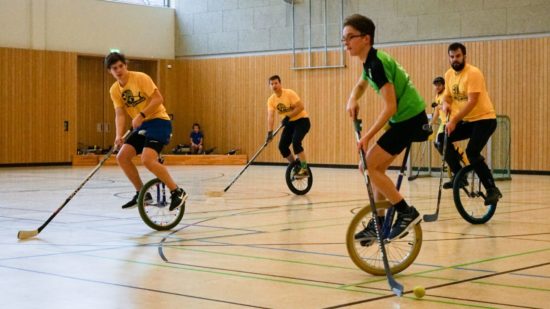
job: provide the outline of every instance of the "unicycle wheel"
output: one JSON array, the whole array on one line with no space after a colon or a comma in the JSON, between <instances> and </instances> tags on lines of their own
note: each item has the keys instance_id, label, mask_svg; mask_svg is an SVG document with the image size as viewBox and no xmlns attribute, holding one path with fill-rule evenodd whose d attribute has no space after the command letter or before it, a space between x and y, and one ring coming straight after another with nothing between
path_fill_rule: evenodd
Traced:
<instances>
[{"instance_id":1,"label":"unicycle wheel","mask_svg":"<svg viewBox=\"0 0 550 309\"><path fill-rule=\"evenodd\" d=\"M472 165L468 165L457 172L454 178L453 189L453 195L456 208L460 215L468 222L474 224L483 224L489 221L493 216L496 210L497 202L493 205L485 205L485 197L487 196L487 192L473 168ZM462 179L466 179L468 184L464 186Z\"/></svg>"},{"instance_id":2,"label":"unicycle wheel","mask_svg":"<svg viewBox=\"0 0 550 309\"><path fill-rule=\"evenodd\" d=\"M170 230L179 224L185 212L185 203L172 211L169 210L171 200L170 195L170 190L158 178L148 181L143 187L139 194L138 201L138 205L139 213L143 221L151 228L159 231Z\"/></svg>"},{"instance_id":3,"label":"unicycle wheel","mask_svg":"<svg viewBox=\"0 0 550 309\"><path fill-rule=\"evenodd\" d=\"M362 270L370 274L380 276L385 275L385 270L381 251L377 238L373 241L367 242L363 240L355 240L355 235L363 230L372 217L372 211L369 204L358 211L351 221L346 234L346 244L348 253L354 264ZM420 224L415 224L402 238L391 241L385 240L384 244L391 273L396 274L404 270L413 263L420 251L422 244L422 230ZM377 203L377 209L386 209L390 207L390 203Z\"/></svg>"},{"instance_id":4,"label":"unicycle wheel","mask_svg":"<svg viewBox=\"0 0 550 309\"><path fill-rule=\"evenodd\" d=\"M300 164L298 160L297 160L290 164L289 164L286 170L285 177L288 188L296 195L303 195L309 192L312 186L313 180L313 176L311 170L309 166L307 166L308 176L306 177L298 177L297 174L300 169Z\"/></svg>"}]
</instances>

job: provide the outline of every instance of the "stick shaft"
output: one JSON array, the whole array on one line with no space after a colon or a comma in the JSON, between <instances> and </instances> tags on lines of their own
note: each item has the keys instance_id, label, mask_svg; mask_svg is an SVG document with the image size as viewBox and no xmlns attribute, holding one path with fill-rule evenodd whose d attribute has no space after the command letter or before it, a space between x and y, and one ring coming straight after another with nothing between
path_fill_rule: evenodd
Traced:
<instances>
[{"instance_id":1,"label":"stick shaft","mask_svg":"<svg viewBox=\"0 0 550 309\"><path fill-rule=\"evenodd\" d=\"M385 272L390 288L396 295L401 296L403 293L403 286L395 280L391 272L383 239L382 238L382 231L379 223L377 219L377 210L375 204L373 191L367 171L366 157L363 149L361 147L360 151L359 151L364 170L363 176L364 176L369 197L373 220L375 224L376 232L380 250L382 254L382 258ZM357 119L354 119L354 124L356 139L358 143L361 138L361 120Z\"/></svg>"},{"instance_id":2,"label":"stick shaft","mask_svg":"<svg viewBox=\"0 0 550 309\"><path fill-rule=\"evenodd\" d=\"M227 186L224 190L223 192L227 192L229 189L244 172L251 164L262 151L266 148L269 143L267 140L257 151L244 167L233 179ZM284 126L280 125L273 133L273 137L275 137L280 129Z\"/></svg>"},{"instance_id":3,"label":"stick shaft","mask_svg":"<svg viewBox=\"0 0 550 309\"><path fill-rule=\"evenodd\" d=\"M85 179L69 196L61 206L57 208L53 214L36 230L40 233L59 213L68 203L81 189L103 165L107 159L111 156L116 149L117 148L113 146L111 149L103 158L98 164L88 175ZM130 131L127 131L123 137L124 139L129 135Z\"/></svg>"}]
</instances>

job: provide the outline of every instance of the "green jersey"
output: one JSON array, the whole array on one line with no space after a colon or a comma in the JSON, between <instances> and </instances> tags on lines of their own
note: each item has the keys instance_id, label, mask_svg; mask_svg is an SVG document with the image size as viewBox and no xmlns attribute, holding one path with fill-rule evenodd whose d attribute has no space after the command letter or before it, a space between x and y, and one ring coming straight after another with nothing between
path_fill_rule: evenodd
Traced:
<instances>
[{"instance_id":1,"label":"green jersey","mask_svg":"<svg viewBox=\"0 0 550 309\"><path fill-rule=\"evenodd\" d=\"M362 78L367 81L374 90L379 93L381 88L388 82L394 86L397 103L397 111L390 119L390 123L398 123L409 119L417 115L425 110L425 102L416 89L410 80L408 75L400 64L396 62L393 58L383 51L379 51L372 47L363 66L363 71Z\"/></svg>"}]
</instances>

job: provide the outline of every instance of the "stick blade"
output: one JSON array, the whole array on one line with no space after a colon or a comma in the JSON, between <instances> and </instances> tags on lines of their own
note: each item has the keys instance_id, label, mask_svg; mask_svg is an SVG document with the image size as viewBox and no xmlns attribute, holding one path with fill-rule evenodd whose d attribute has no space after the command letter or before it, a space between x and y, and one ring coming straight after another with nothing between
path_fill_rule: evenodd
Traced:
<instances>
[{"instance_id":1,"label":"stick blade","mask_svg":"<svg viewBox=\"0 0 550 309\"><path fill-rule=\"evenodd\" d=\"M437 212L433 214L426 214L423 216L423 220L426 222L432 222L437 221L438 217L438 212Z\"/></svg>"},{"instance_id":2,"label":"stick blade","mask_svg":"<svg viewBox=\"0 0 550 309\"><path fill-rule=\"evenodd\" d=\"M31 231L19 231L17 235L17 238L21 240L27 239L35 236L38 235L38 230L33 230Z\"/></svg>"},{"instance_id":3,"label":"stick blade","mask_svg":"<svg viewBox=\"0 0 550 309\"><path fill-rule=\"evenodd\" d=\"M224 193L223 191L207 191L206 194L207 196L212 197L222 197Z\"/></svg>"},{"instance_id":4,"label":"stick blade","mask_svg":"<svg viewBox=\"0 0 550 309\"><path fill-rule=\"evenodd\" d=\"M389 284L393 292L396 296L400 297L403 295L404 287L394 279L392 277L389 278Z\"/></svg>"}]
</instances>

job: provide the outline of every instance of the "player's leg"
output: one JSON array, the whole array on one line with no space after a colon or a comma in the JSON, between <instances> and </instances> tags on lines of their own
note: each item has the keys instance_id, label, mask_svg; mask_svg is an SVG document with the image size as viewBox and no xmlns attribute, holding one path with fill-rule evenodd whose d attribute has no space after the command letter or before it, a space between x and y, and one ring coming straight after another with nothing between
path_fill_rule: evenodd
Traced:
<instances>
[{"instance_id":1,"label":"player's leg","mask_svg":"<svg viewBox=\"0 0 550 309\"><path fill-rule=\"evenodd\" d=\"M296 175L296 176L301 177L308 177L309 173L307 167L307 160L305 152L303 147L302 142L306 135L309 131L311 126L309 118L302 118L294 121L294 133L292 137L292 144L295 155L299 158L300 162L300 169Z\"/></svg>"},{"instance_id":2,"label":"player's leg","mask_svg":"<svg viewBox=\"0 0 550 309\"><path fill-rule=\"evenodd\" d=\"M468 143L466 150L466 154L477 175L479 176L482 183L487 191L487 196L485 202L486 205L492 205L498 202L499 198L502 196L500 191L496 186L494 179L490 170L485 161L485 159L480 153L487 143L490 137L496 129L497 123L496 119L487 119L474 122L473 124L472 135Z\"/></svg>"},{"instance_id":3,"label":"player's leg","mask_svg":"<svg viewBox=\"0 0 550 309\"><path fill-rule=\"evenodd\" d=\"M169 189L171 193L170 211L182 205L188 197L187 193L182 188L178 187L165 166L159 162L158 158L163 147L169 143L172 130L171 122L163 119L155 119L144 123L140 129L141 130L145 131L145 137L146 139L141 159L144 166L165 184Z\"/></svg>"},{"instance_id":4,"label":"player's leg","mask_svg":"<svg viewBox=\"0 0 550 309\"><path fill-rule=\"evenodd\" d=\"M295 159L293 154L292 154L290 150L290 146L292 142L292 138L294 131L294 127L292 123L289 123L289 124L285 126L281 134L281 136L278 147L280 152L283 157L287 159L289 163L293 163Z\"/></svg>"},{"instance_id":5,"label":"player's leg","mask_svg":"<svg viewBox=\"0 0 550 309\"><path fill-rule=\"evenodd\" d=\"M137 202L138 196L143 184L138 171L132 160L137 154L141 153L143 146L145 142L145 136L139 135L137 131L133 131L119 151L116 158L118 164L121 168L136 190L136 194L132 197L133 198L122 206L123 209L133 208L133 207L137 206Z\"/></svg>"},{"instance_id":6,"label":"player's leg","mask_svg":"<svg viewBox=\"0 0 550 309\"><path fill-rule=\"evenodd\" d=\"M452 146L453 143L457 141L464 140L470 137L472 133L472 128L471 123L461 121L456 125L455 129L448 137L448 147L446 147L446 153L444 158L447 163L452 174L453 175L449 182L444 183L443 186L444 189L452 189L454 181L454 175L462 168L461 161L461 156L455 147Z\"/></svg>"},{"instance_id":7,"label":"player's leg","mask_svg":"<svg viewBox=\"0 0 550 309\"><path fill-rule=\"evenodd\" d=\"M373 217L371 218L366 225L363 230L359 232L354 235L355 240L363 241L366 244L370 244L376 241L377 237L376 230ZM376 204L381 203L386 201L385 196L377 188L373 186L373 190L374 198ZM377 219L380 227L384 223L385 219L385 209L379 208L377 210ZM381 168L386 170L393 161L394 157L393 156L388 158L386 162L381 162Z\"/></svg>"}]
</instances>

